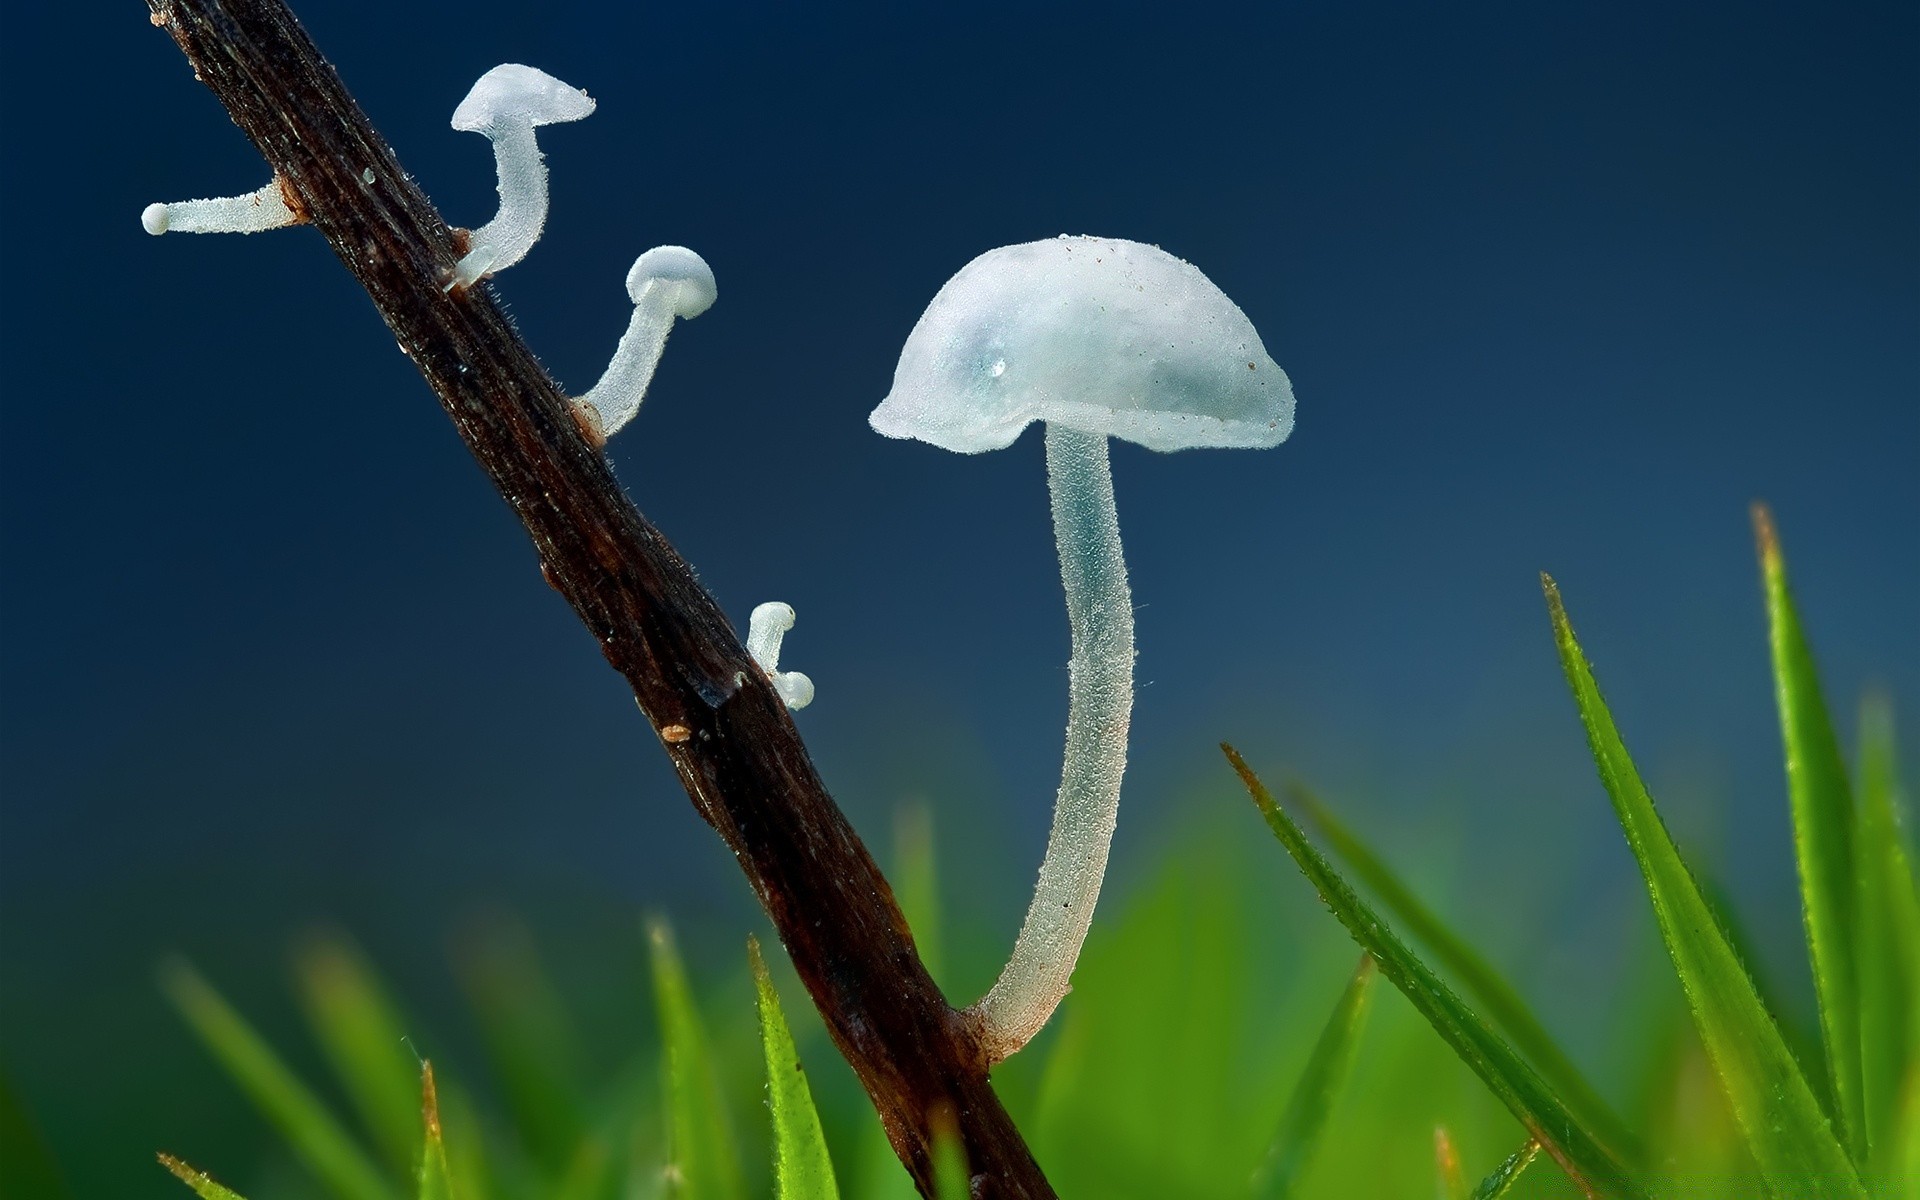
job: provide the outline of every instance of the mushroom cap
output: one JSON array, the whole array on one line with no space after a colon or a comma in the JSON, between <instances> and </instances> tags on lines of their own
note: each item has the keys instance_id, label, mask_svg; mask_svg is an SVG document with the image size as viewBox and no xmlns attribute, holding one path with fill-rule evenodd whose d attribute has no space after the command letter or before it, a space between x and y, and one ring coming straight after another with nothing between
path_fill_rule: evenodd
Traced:
<instances>
[{"instance_id":1,"label":"mushroom cap","mask_svg":"<svg viewBox=\"0 0 1920 1200\"><path fill-rule=\"evenodd\" d=\"M534 127L583 119L594 111L596 103L585 91L573 87L543 71L525 65L511 63L498 65L481 76L453 113L451 124L454 130L483 133L499 122L523 123Z\"/></svg>"},{"instance_id":2,"label":"mushroom cap","mask_svg":"<svg viewBox=\"0 0 1920 1200\"><path fill-rule=\"evenodd\" d=\"M682 319L697 317L711 306L717 297L717 285L711 268L699 254L684 246L657 246L645 252L636 260L627 277L626 284L630 300L638 305L649 286L666 289L666 297L673 314Z\"/></svg>"},{"instance_id":3,"label":"mushroom cap","mask_svg":"<svg viewBox=\"0 0 1920 1200\"><path fill-rule=\"evenodd\" d=\"M916 438L955 452L974 453L1006 447L1034 420L1125 439L1161 451L1201 447L1268 448L1287 438L1293 425L1294 399L1287 375L1269 356L1246 315L1194 266L1151 245L1118 239L1065 236L995 249L977 257L943 286L913 329L901 353L891 391L869 417L873 429L889 437Z\"/></svg>"}]
</instances>

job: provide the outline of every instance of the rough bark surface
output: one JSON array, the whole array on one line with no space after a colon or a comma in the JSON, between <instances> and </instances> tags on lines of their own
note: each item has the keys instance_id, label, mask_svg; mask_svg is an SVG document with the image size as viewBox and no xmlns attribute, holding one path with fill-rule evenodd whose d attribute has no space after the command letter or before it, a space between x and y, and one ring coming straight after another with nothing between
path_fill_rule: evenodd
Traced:
<instances>
[{"instance_id":1,"label":"rough bark surface","mask_svg":"<svg viewBox=\"0 0 1920 1200\"><path fill-rule=\"evenodd\" d=\"M404 169L281 0L149 0L154 22L171 33L195 71L267 160L293 201L367 291L403 349L421 371L480 465L528 530L546 577L597 639L608 662L626 678L699 813L732 848L841 1051L859 1076L922 1194L931 1196L930 1141L938 1124L956 1129L969 1160L975 1197L1043 1198L1055 1195L990 1086L980 1049L927 974L885 878L826 791L782 703L687 565L619 488L604 457L576 424L567 401L508 322L486 287L446 291L457 257L456 236Z\"/></svg>"}]
</instances>

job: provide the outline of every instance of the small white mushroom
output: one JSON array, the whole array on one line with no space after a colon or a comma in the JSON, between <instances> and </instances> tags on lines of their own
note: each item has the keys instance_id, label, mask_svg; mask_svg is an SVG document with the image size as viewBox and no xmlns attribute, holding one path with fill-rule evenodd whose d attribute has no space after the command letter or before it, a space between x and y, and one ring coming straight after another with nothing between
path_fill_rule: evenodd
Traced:
<instances>
[{"instance_id":1,"label":"small white mushroom","mask_svg":"<svg viewBox=\"0 0 1920 1200\"><path fill-rule=\"evenodd\" d=\"M656 369L674 319L692 319L707 310L717 298L717 286L710 267L700 255L683 246L659 246L640 255L627 276L626 287L634 308L630 321L603 376L595 386L573 403L601 442L628 423L638 411Z\"/></svg>"},{"instance_id":2,"label":"small white mushroom","mask_svg":"<svg viewBox=\"0 0 1920 1200\"><path fill-rule=\"evenodd\" d=\"M815 694L814 685L807 675L796 672L782 672L777 669L780 651L784 636L795 624L795 612L791 606L781 602L767 602L757 606L751 613L746 648L755 662L768 676L776 692L790 709L797 710L811 703Z\"/></svg>"},{"instance_id":3,"label":"small white mushroom","mask_svg":"<svg viewBox=\"0 0 1920 1200\"><path fill-rule=\"evenodd\" d=\"M141 213L141 223L147 233L157 236L170 232L193 233L254 233L304 223L305 217L287 205L283 181L277 176L255 192L240 196L151 204Z\"/></svg>"},{"instance_id":4,"label":"small white mushroom","mask_svg":"<svg viewBox=\"0 0 1920 1200\"><path fill-rule=\"evenodd\" d=\"M1116 820L1133 695L1133 611L1114 506L1107 440L1116 436L1161 452L1196 447L1270 447L1287 438L1293 424L1294 398L1288 378L1267 353L1247 316L1196 268L1153 246L1116 239L1065 237L992 250L967 265L941 289L906 340L890 393L869 417L873 429L889 437L918 439L963 454L1007 447L1031 421L1043 421L1051 503L1071 631L1070 704L1063 768L1049 839L1031 904L1009 961L991 990L965 1014L990 1062L1002 1061L1032 1039L1064 997L1099 894Z\"/></svg>"},{"instance_id":5,"label":"small white mushroom","mask_svg":"<svg viewBox=\"0 0 1920 1200\"><path fill-rule=\"evenodd\" d=\"M538 69L518 64L501 64L483 75L455 110L451 123L455 130L481 133L494 143L500 205L496 218L470 233L468 252L458 263L449 289L469 287L480 278L511 266L524 257L542 232L548 209L548 176L534 130L540 126L583 119L594 111L595 103L587 94Z\"/></svg>"}]
</instances>

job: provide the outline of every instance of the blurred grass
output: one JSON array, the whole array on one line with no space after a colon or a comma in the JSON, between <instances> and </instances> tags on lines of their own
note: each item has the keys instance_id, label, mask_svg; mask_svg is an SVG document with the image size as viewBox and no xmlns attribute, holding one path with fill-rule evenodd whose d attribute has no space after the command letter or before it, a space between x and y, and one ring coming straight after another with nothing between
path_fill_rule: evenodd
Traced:
<instances>
[{"instance_id":1,"label":"blurred grass","mask_svg":"<svg viewBox=\"0 0 1920 1200\"><path fill-rule=\"evenodd\" d=\"M1324 835L1353 878L1342 874L1230 750L1270 829L1364 953L1356 972L1351 947L1240 822L1176 835L1148 880L1104 908L1056 1022L1026 1053L996 1070L996 1084L1062 1196L1567 1198L1580 1195L1721 1197L1894 1195L1920 1200L1920 917L1888 703L1873 698L1862 708L1853 788L1770 524L1762 521L1761 557L1821 1038L1798 1051L1749 971L1733 908L1692 874L1640 779L1550 581L1547 594L1555 642L1604 787L1645 879L1662 942L1644 941L1590 1006L1632 1014L1615 1029L1605 1093L1586 1078L1524 997L1540 980L1502 977L1474 938L1440 919L1447 897L1421 898L1363 837L1297 784L1285 793ZM484 1053L437 1074L413 1053L410 1026L382 973L341 934L315 935L298 948L294 986L327 1079L310 1082L191 966L170 964L162 984L191 1029L282 1139L260 1162L237 1164L238 1193L164 1154L160 1161L202 1197L304 1200L641 1200L654 1197L890 1200L915 1193L810 1008L782 1009L777 987L792 975L780 957L708 981L691 974L663 920L646 930L654 986L625 998L636 1031L651 1007L656 1029L614 1047L590 1046L525 929L502 922L467 943L459 961ZM936 834L924 809L906 808L897 823L891 876L935 972L981 956L943 920ZM0 1195L15 1196L22 1169L57 1188L57 1172L0 1078ZM969 1194L957 1144L939 1142L935 1171L942 1198ZM1501 889L1503 859L1476 852L1474 887ZM1232 813L1225 778L1205 792L1214 812ZM1388 918L1414 936L1428 959L1386 925Z\"/></svg>"}]
</instances>

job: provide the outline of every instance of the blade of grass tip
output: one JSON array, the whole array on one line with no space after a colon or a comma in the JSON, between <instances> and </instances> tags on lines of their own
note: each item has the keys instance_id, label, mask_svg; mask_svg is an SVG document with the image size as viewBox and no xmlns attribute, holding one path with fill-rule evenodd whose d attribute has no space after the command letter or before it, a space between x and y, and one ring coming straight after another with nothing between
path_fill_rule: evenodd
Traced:
<instances>
[{"instance_id":1,"label":"blade of grass tip","mask_svg":"<svg viewBox=\"0 0 1920 1200\"><path fill-rule=\"evenodd\" d=\"M1537 1069L1552 1089L1566 1099L1568 1106L1607 1143L1636 1164L1646 1161L1641 1144L1564 1052L1519 994L1470 943L1460 936L1406 886L1394 871L1306 786L1294 780L1288 787L1289 796L1320 830L1331 847L1412 937L1426 945L1442 968L1478 1003L1491 1021Z\"/></svg>"},{"instance_id":2,"label":"blade of grass tip","mask_svg":"<svg viewBox=\"0 0 1920 1200\"><path fill-rule=\"evenodd\" d=\"M777 1200L838 1200L839 1190L817 1111L786 1019L756 938L748 936L748 954L755 983L774 1139Z\"/></svg>"},{"instance_id":3,"label":"blade of grass tip","mask_svg":"<svg viewBox=\"0 0 1920 1200\"><path fill-rule=\"evenodd\" d=\"M565 1170L587 1127L579 1045L570 1017L524 926L514 920L498 920L477 931L463 946L459 957L460 975L473 1004L485 1048L501 1084L506 1104L532 1158L550 1178Z\"/></svg>"},{"instance_id":4,"label":"blade of grass tip","mask_svg":"<svg viewBox=\"0 0 1920 1200\"><path fill-rule=\"evenodd\" d=\"M649 928L654 983L665 1056L666 1093L670 1127L670 1154L682 1188L679 1194L691 1200L745 1200L746 1188L739 1153L725 1106L718 1075L682 963L666 922L655 920Z\"/></svg>"},{"instance_id":5,"label":"blade of grass tip","mask_svg":"<svg viewBox=\"0 0 1920 1200\"><path fill-rule=\"evenodd\" d=\"M1859 789L1854 843L1857 888L1855 961L1859 969L1864 1112L1870 1161L1884 1169L1892 1165L1890 1150L1903 1079L1916 1062L1915 1020L1920 1018L1920 911L1896 813L1896 773L1891 705L1877 695L1864 701L1860 714Z\"/></svg>"},{"instance_id":6,"label":"blade of grass tip","mask_svg":"<svg viewBox=\"0 0 1920 1200\"><path fill-rule=\"evenodd\" d=\"M250 1025L192 968L177 960L162 969L161 984L178 1011L231 1077L281 1133L307 1168L340 1200L393 1200L394 1193L372 1162L316 1096L294 1074Z\"/></svg>"},{"instance_id":7,"label":"blade of grass tip","mask_svg":"<svg viewBox=\"0 0 1920 1200\"><path fill-rule=\"evenodd\" d=\"M1843 1141L1857 1163L1865 1158L1859 994L1852 925L1854 900L1853 806L1840 747L1818 681L1812 654L1789 589L1784 559L1770 510L1758 502L1751 507L1770 625L1770 641L1807 940L1834 1103Z\"/></svg>"},{"instance_id":8,"label":"blade of grass tip","mask_svg":"<svg viewBox=\"0 0 1920 1200\"><path fill-rule=\"evenodd\" d=\"M1604 785L1641 871L1665 942L1700 1033L1751 1152L1769 1182L1783 1194L1802 1198L1866 1196L1848 1155L1834 1135L1823 1110L1697 887L1636 771L1576 639L1554 582L1542 575L1559 654Z\"/></svg>"},{"instance_id":9,"label":"blade of grass tip","mask_svg":"<svg viewBox=\"0 0 1920 1200\"><path fill-rule=\"evenodd\" d=\"M452 1200L454 1193L442 1125L433 1069L430 1060L421 1063L420 1103L423 1138L417 1174L419 1200Z\"/></svg>"},{"instance_id":10,"label":"blade of grass tip","mask_svg":"<svg viewBox=\"0 0 1920 1200\"><path fill-rule=\"evenodd\" d=\"M932 811L926 803L917 801L901 805L895 815L892 869L889 874L902 911L907 920L923 964L936 980L942 979L944 967L944 941L937 882L937 866ZM918 1200L919 1193L896 1155L879 1119L864 1111L849 1168L851 1189L866 1200Z\"/></svg>"},{"instance_id":11,"label":"blade of grass tip","mask_svg":"<svg viewBox=\"0 0 1920 1200\"><path fill-rule=\"evenodd\" d=\"M934 1200L972 1200L971 1175L964 1148L959 1137L957 1121L950 1108L942 1107L931 1114Z\"/></svg>"},{"instance_id":12,"label":"blade of grass tip","mask_svg":"<svg viewBox=\"0 0 1920 1200\"><path fill-rule=\"evenodd\" d=\"M166 1153L161 1153L157 1155L159 1163L185 1184L204 1200L245 1200L239 1194L220 1184L203 1172Z\"/></svg>"},{"instance_id":13,"label":"blade of grass tip","mask_svg":"<svg viewBox=\"0 0 1920 1200\"><path fill-rule=\"evenodd\" d=\"M923 963L931 975L938 979L943 965L943 944L932 811L923 801L902 805L895 818L895 894L912 931L915 944Z\"/></svg>"},{"instance_id":14,"label":"blade of grass tip","mask_svg":"<svg viewBox=\"0 0 1920 1200\"><path fill-rule=\"evenodd\" d=\"M1333 1108L1350 1077L1378 971L1373 957L1365 951L1320 1033L1292 1093L1270 1149L1254 1180L1253 1194L1256 1200L1277 1200L1290 1195L1309 1165Z\"/></svg>"},{"instance_id":15,"label":"blade of grass tip","mask_svg":"<svg viewBox=\"0 0 1920 1200\"><path fill-rule=\"evenodd\" d=\"M1272 831L1329 908L1353 938L1377 960L1381 973L1400 990L1430 1025L1588 1196L1606 1194L1643 1200L1649 1193L1630 1171L1576 1116L1525 1061L1464 1004L1358 895L1312 844L1232 746L1221 745Z\"/></svg>"},{"instance_id":16,"label":"blade of grass tip","mask_svg":"<svg viewBox=\"0 0 1920 1200\"><path fill-rule=\"evenodd\" d=\"M1437 1194L1440 1200L1467 1200L1468 1196L1466 1180L1461 1162L1450 1133L1444 1125L1436 1125L1433 1136L1437 1179Z\"/></svg>"},{"instance_id":17,"label":"blade of grass tip","mask_svg":"<svg viewBox=\"0 0 1920 1200\"><path fill-rule=\"evenodd\" d=\"M1507 1158L1474 1189L1469 1200L1498 1200L1506 1195L1531 1163L1535 1160L1540 1152L1540 1144L1530 1137L1522 1147Z\"/></svg>"},{"instance_id":18,"label":"blade of grass tip","mask_svg":"<svg viewBox=\"0 0 1920 1200\"><path fill-rule=\"evenodd\" d=\"M334 933L316 933L296 951L295 964L301 1000L321 1048L368 1132L397 1176L416 1167L414 1127L420 1064L404 1043L405 1034L396 1010L368 963L344 937Z\"/></svg>"}]
</instances>

